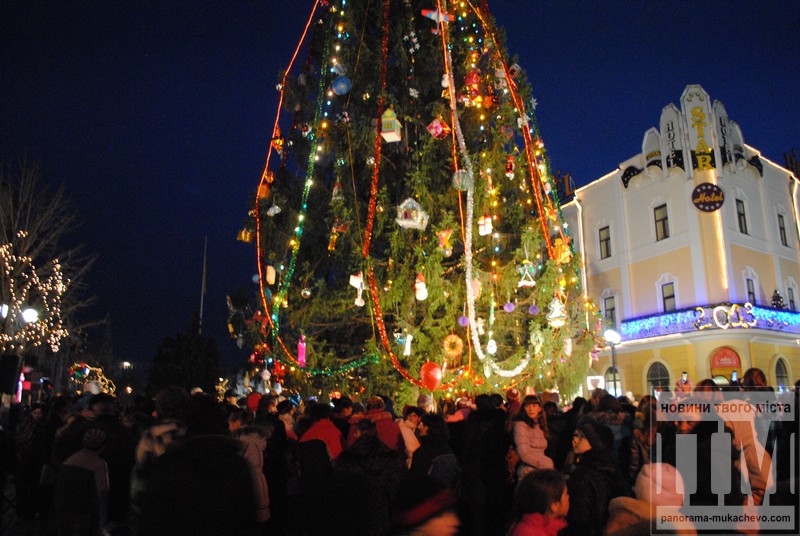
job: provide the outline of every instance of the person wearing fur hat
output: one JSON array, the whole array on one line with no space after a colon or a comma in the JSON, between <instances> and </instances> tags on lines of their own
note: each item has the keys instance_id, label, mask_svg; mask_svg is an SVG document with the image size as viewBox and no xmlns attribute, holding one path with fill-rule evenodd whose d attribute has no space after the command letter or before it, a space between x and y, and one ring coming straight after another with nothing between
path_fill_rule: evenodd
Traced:
<instances>
[{"instance_id":1,"label":"person wearing fur hat","mask_svg":"<svg viewBox=\"0 0 800 536\"><path fill-rule=\"evenodd\" d=\"M679 516L684 500L685 487L681 474L674 466L664 463L650 463L642 466L635 483L635 497L616 497L609 503L609 518L604 534L617 536L642 534L646 535L653 534L655 529L683 534L696 534L696 529L690 522L674 523L668 526L661 524L656 526L657 516L670 515Z\"/></svg>"},{"instance_id":2,"label":"person wearing fur hat","mask_svg":"<svg viewBox=\"0 0 800 536\"><path fill-rule=\"evenodd\" d=\"M613 432L605 425L592 421L587 421L579 425L573 435L572 443L575 456L575 467L569 477L568 484L571 505L567 517L568 527L562 532L562 536L576 535L585 536L600 536L608 519L608 505L614 497L629 495L628 482L613 458L611 451L613 443Z\"/></svg>"}]
</instances>

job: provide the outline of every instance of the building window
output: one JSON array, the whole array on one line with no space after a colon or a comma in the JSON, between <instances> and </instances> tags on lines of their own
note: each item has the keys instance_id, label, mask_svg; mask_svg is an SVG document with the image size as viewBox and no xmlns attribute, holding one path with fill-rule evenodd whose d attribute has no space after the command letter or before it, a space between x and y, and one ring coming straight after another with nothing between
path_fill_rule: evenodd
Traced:
<instances>
[{"instance_id":1,"label":"building window","mask_svg":"<svg viewBox=\"0 0 800 536\"><path fill-rule=\"evenodd\" d=\"M788 247L788 243L785 222L783 214L778 214L778 223L780 239L782 245Z\"/></svg>"},{"instance_id":2,"label":"building window","mask_svg":"<svg viewBox=\"0 0 800 536\"><path fill-rule=\"evenodd\" d=\"M776 384L780 392L786 391L789 385L789 377L787 369L785 362L782 358L778 358L776 362L775 367L775 372Z\"/></svg>"},{"instance_id":3,"label":"building window","mask_svg":"<svg viewBox=\"0 0 800 536\"><path fill-rule=\"evenodd\" d=\"M755 291L754 280L746 277L747 297L747 301L755 306L756 303L756 296Z\"/></svg>"},{"instance_id":4,"label":"building window","mask_svg":"<svg viewBox=\"0 0 800 536\"><path fill-rule=\"evenodd\" d=\"M655 394L663 389L670 387L670 381L669 374L665 366L659 362L654 362L649 368L647 374L647 381L649 393Z\"/></svg>"},{"instance_id":5,"label":"building window","mask_svg":"<svg viewBox=\"0 0 800 536\"><path fill-rule=\"evenodd\" d=\"M796 307L795 301L794 290L792 287L788 287L787 290L788 306L790 311L794 312L797 310Z\"/></svg>"},{"instance_id":6,"label":"building window","mask_svg":"<svg viewBox=\"0 0 800 536\"><path fill-rule=\"evenodd\" d=\"M736 205L738 224L740 232L744 234L748 234L746 217L744 201L736 198Z\"/></svg>"},{"instance_id":7,"label":"building window","mask_svg":"<svg viewBox=\"0 0 800 536\"><path fill-rule=\"evenodd\" d=\"M654 209L654 213L656 232L656 240L659 241L669 238L669 226L667 208L667 204L662 204Z\"/></svg>"},{"instance_id":8,"label":"building window","mask_svg":"<svg viewBox=\"0 0 800 536\"><path fill-rule=\"evenodd\" d=\"M611 256L610 235L610 230L609 225L599 229L600 256L601 259L605 259Z\"/></svg>"},{"instance_id":9,"label":"building window","mask_svg":"<svg viewBox=\"0 0 800 536\"><path fill-rule=\"evenodd\" d=\"M662 299L663 311L666 312L674 311L676 308L674 282L669 283L663 284L661 288L662 292Z\"/></svg>"},{"instance_id":10,"label":"building window","mask_svg":"<svg viewBox=\"0 0 800 536\"><path fill-rule=\"evenodd\" d=\"M611 325L616 326L615 301L615 296L604 298L604 317Z\"/></svg>"},{"instance_id":11,"label":"building window","mask_svg":"<svg viewBox=\"0 0 800 536\"><path fill-rule=\"evenodd\" d=\"M608 392L616 397L622 395L621 388L621 380L617 366L616 370L614 367L609 367L606 372L604 376L605 388Z\"/></svg>"}]
</instances>

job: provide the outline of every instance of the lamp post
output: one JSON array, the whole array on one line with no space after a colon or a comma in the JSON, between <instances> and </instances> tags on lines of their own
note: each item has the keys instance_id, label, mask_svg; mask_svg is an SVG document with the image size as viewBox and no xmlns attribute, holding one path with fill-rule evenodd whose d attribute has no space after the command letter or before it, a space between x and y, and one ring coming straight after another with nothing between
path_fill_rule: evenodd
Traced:
<instances>
[{"instance_id":1,"label":"lamp post","mask_svg":"<svg viewBox=\"0 0 800 536\"><path fill-rule=\"evenodd\" d=\"M616 362L615 346L621 342L621 336L615 329L607 329L604 333L604 338L611 348L612 366L611 370L613 375L614 397L619 396L619 390L618 372Z\"/></svg>"}]
</instances>

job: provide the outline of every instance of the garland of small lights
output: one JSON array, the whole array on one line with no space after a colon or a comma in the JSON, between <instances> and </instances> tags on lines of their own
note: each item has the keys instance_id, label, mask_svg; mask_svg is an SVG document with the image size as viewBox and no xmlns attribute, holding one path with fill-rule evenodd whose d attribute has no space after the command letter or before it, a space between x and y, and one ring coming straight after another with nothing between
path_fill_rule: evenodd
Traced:
<instances>
[{"instance_id":1,"label":"garland of small lights","mask_svg":"<svg viewBox=\"0 0 800 536\"><path fill-rule=\"evenodd\" d=\"M0 351L14 353L23 351L27 347L36 347L47 341L53 353L58 351L61 339L69 335L69 331L62 325L61 310L61 299L69 284L64 282L60 264L57 259L50 262L51 273L43 280L39 275L29 256L14 256L12 243L0 245L0 263L2 263L4 288L9 298L9 303L0 305L3 309L2 330L0 334ZM23 306L34 298L43 308L35 322L25 322L22 318ZM26 231L19 231L16 237L23 238L27 236Z\"/></svg>"},{"instance_id":2,"label":"garland of small lights","mask_svg":"<svg viewBox=\"0 0 800 536\"><path fill-rule=\"evenodd\" d=\"M89 382L96 382L103 393L114 394L116 389L115 385L112 380L108 379L104 374L102 368L89 366L85 363L73 363L68 370L70 376L70 380L80 385L84 385Z\"/></svg>"}]
</instances>

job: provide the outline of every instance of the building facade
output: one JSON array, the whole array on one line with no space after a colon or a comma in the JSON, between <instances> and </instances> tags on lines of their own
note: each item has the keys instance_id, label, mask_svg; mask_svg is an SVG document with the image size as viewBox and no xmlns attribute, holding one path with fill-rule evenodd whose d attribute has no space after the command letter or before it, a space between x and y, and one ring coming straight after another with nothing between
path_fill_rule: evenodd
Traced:
<instances>
[{"instance_id":1,"label":"building facade","mask_svg":"<svg viewBox=\"0 0 800 536\"><path fill-rule=\"evenodd\" d=\"M576 250L583 256L583 287L602 312L606 325L621 334L621 342L602 352L594 363L587 386L603 384L610 390L637 396L653 392L656 386L675 388L685 370L691 383L710 377L722 384L751 367L762 368L771 384L781 389L790 387L800 375L800 231L798 215L798 178L787 169L764 158L757 150L744 144L741 127L729 119L723 104L714 100L697 84L685 88L678 107L671 103L662 110L659 126L644 133L642 152L620 164L616 170L576 190L573 199L562 207ZM613 376L613 361L617 364L618 377Z\"/></svg>"}]
</instances>

